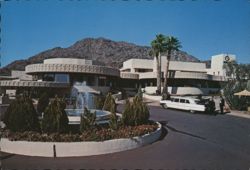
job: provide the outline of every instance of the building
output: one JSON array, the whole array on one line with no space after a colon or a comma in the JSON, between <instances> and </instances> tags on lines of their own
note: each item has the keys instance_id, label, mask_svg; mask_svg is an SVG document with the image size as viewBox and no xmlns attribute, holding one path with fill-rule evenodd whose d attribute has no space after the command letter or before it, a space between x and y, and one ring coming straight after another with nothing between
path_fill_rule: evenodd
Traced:
<instances>
[{"instance_id":1,"label":"building","mask_svg":"<svg viewBox=\"0 0 250 170\"><path fill-rule=\"evenodd\" d=\"M96 93L107 93L111 88L122 89L135 92L140 87L145 88L145 92L150 94L155 93L156 87L156 60L142 59L131 59L124 62L122 67L119 71L119 69L103 66L93 64L91 60L71 58L53 58L51 59L45 59L43 63L27 65L24 71L12 71L12 76L6 77L4 76L0 77L0 83L1 93L8 93L8 91L16 91L16 93L21 93L24 91L29 91L38 94L44 91L48 92L52 95L56 94L59 95L66 96L70 95L72 88L77 88L78 91L86 91ZM206 64L202 62L189 62L171 61L169 69L169 86L168 91L172 94L177 95L194 94L203 94L216 93L220 90L221 84L227 80L223 66L223 64L227 61L236 59L235 55L228 55L222 54L220 55L212 56L211 63L211 68L206 68ZM165 72L166 62L166 58L164 55L161 59L162 83Z\"/></svg>"},{"instance_id":2,"label":"building","mask_svg":"<svg viewBox=\"0 0 250 170\"><path fill-rule=\"evenodd\" d=\"M225 54L216 55L211 57L211 68L206 68L206 63L200 62L189 62L171 61L169 66L169 70L168 91L172 94L181 95L185 95L192 94L190 95L203 94L211 94L218 93L222 85L227 79L224 67L225 62L231 61L236 59L236 55ZM140 59L131 59L124 62L122 68L120 69L121 73L121 78L128 78L124 84L125 87L130 88L137 88L139 85L143 88L145 88L145 92L151 94L155 93L156 89L156 59L152 60ZM166 56L162 56L161 61L161 80L163 85L166 65Z\"/></svg>"},{"instance_id":3,"label":"building","mask_svg":"<svg viewBox=\"0 0 250 170\"><path fill-rule=\"evenodd\" d=\"M0 86L2 90L8 90L13 89L17 90L17 93L21 93L23 91L30 91L38 93L47 90L50 94L69 95L71 92L72 86L81 87L79 90L84 90L97 93L101 92L106 93L110 90L110 88L116 85L120 76L120 72L118 69L96 65L93 65L91 60L80 59L70 58L55 58L51 59L46 59L43 63L39 64L35 64L27 65L25 69L25 75L29 75L27 80L21 79L21 75L19 79L9 80L0 80ZM26 77L23 74L22 77ZM32 76L31 80L29 76Z\"/></svg>"},{"instance_id":4,"label":"building","mask_svg":"<svg viewBox=\"0 0 250 170\"><path fill-rule=\"evenodd\" d=\"M211 68L207 69L207 73L211 75L223 76L227 76L224 68L224 64L227 62L234 61L236 60L236 56L231 54L218 54L220 55L215 55L211 57Z\"/></svg>"}]
</instances>

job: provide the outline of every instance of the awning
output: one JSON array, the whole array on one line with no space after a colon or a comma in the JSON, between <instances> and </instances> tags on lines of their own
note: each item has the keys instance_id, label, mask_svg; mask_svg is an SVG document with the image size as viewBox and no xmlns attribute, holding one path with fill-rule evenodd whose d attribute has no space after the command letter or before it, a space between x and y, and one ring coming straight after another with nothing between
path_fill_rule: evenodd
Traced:
<instances>
[{"instance_id":1,"label":"awning","mask_svg":"<svg viewBox=\"0 0 250 170\"><path fill-rule=\"evenodd\" d=\"M243 90L243 91L236 93L234 93L234 95L241 96L250 96L250 92L247 90Z\"/></svg>"}]
</instances>

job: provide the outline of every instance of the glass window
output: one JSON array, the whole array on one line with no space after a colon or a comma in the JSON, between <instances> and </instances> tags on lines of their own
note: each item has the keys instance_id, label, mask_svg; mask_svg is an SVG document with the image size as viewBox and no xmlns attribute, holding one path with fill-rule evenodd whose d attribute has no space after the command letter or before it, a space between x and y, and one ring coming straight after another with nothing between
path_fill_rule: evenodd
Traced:
<instances>
[{"instance_id":1,"label":"glass window","mask_svg":"<svg viewBox=\"0 0 250 170\"><path fill-rule=\"evenodd\" d=\"M99 76L98 85L101 86L105 86L106 84L106 77L104 76Z\"/></svg>"},{"instance_id":2,"label":"glass window","mask_svg":"<svg viewBox=\"0 0 250 170\"><path fill-rule=\"evenodd\" d=\"M185 99L180 99L180 103L185 103Z\"/></svg>"},{"instance_id":3,"label":"glass window","mask_svg":"<svg viewBox=\"0 0 250 170\"><path fill-rule=\"evenodd\" d=\"M179 102L179 100L180 99L176 98L175 97L174 102Z\"/></svg>"},{"instance_id":4,"label":"glass window","mask_svg":"<svg viewBox=\"0 0 250 170\"><path fill-rule=\"evenodd\" d=\"M47 73L49 74L44 74L43 77L43 81L54 81L55 77L54 79L54 74Z\"/></svg>"},{"instance_id":5,"label":"glass window","mask_svg":"<svg viewBox=\"0 0 250 170\"><path fill-rule=\"evenodd\" d=\"M186 103L190 103L189 100L185 100Z\"/></svg>"},{"instance_id":6,"label":"glass window","mask_svg":"<svg viewBox=\"0 0 250 170\"><path fill-rule=\"evenodd\" d=\"M68 83L69 81L69 75L67 74L55 74L55 81L58 82L63 82Z\"/></svg>"}]
</instances>

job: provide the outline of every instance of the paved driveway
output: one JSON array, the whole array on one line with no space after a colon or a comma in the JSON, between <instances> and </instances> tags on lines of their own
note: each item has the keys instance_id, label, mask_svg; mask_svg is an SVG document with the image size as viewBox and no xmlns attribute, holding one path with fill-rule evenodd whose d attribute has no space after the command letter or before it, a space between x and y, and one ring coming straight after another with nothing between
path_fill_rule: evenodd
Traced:
<instances>
[{"instance_id":1,"label":"paved driveway","mask_svg":"<svg viewBox=\"0 0 250 170\"><path fill-rule=\"evenodd\" d=\"M140 148L128 151L118 153L88 157L64 158L51 158L31 157L16 155L2 154L2 165L3 169L89 169L146 169L193 170L249 170L250 166L250 119L238 117L230 115L221 115L213 116L197 114L192 114L185 112L174 110L165 110L156 106L150 106L151 118L155 120L160 121L164 124L165 129L164 134L160 140L150 145Z\"/></svg>"}]
</instances>

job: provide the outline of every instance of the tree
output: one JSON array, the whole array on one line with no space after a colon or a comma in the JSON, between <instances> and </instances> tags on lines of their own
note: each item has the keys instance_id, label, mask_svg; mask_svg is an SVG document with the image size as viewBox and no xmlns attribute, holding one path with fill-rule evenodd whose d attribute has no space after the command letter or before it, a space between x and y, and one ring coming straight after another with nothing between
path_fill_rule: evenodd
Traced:
<instances>
[{"instance_id":1,"label":"tree","mask_svg":"<svg viewBox=\"0 0 250 170\"><path fill-rule=\"evenodd\" d=\"M227 82L225 84L221 84L223 85L223 93L225 97L225 99L227 103L230 107L231 109L242 110L246 110L246 107L247 109L249 102L250 104L249 98L242 96L243 97L237 96L235 96L234 93L239 92L246 89L248 90L249 85L248 81L250 77L250 64L238 64L234 61L230 61L224 64L224 68L226 72L226 74L229 78Z\"/></svg>"},{"instance_id":2,"label":"tree","mask_svg":"<svg viewBox=\"0 0 250 170\"><path fill-rule=\"evenodd\" d=\"M112 130L117 130L118 128L118 119L116 113L116 104L114 99L112 99L111 106L111 110L110 111L111 113L110 118L109 125Z\"/></svg>"},{"instance_id":3,"label":"tree","mask_svg":"<svg viewBox=\"0 0 250 170\"><path fill-rule=\"evenodd\" d=\"M16 100L13 101L8 108L5 114L4 121L4 122L9 130L16 132L33 131L39 131L40 129L38 118L34 107L32 102L31 98L30 98L26 96L17 96Z\"/></svg>"},{"instance_id":4,"label":"tree","mask_svg":"<svg viewBox=\"0 0 250 170\"><path fill-rule=\"evenodd\" d=\"M40 97L38 101L37 108L38 113L41 114L44 112L49 103L49 97L47 93L45 91Z\"/></svg>"},{"instance_id":5,"label":"tree","mask_svg":"<svg viewBox=\"0 0 250 170\"><path fill-rule=\"evenodd\" d=\"M115 110L116 112L116 108L115 99L113 97L111 93L108 93L105 99L104 106L103 105L103 110L104 110L112 112L112 110Z\"/></svg>"},{"instance_id":6,"label":"tree","mask_svg":"<svg viewBox=\"0 0 250 170\"><path fill-rule=\"evenodd\" d=\"M161 53L165 52L166 50L166 39L164 35L162 34L158 34L155 39L151 42L152 51L150 52L156 59L157 67L156 65L157 69L157 93L160 94L161 94L161 61L160 63L161 57Z\"/></svg>"},{"instance_id":7,"label":"tree","mask_svg":"<svg viewBox=\"0 0 250 170\"><path fill-rule=\"evenodd\" d=\"M167 59L165 71L164 83L163 90L163 94L166 94L163 96L167 96L165 95L168 94L168 76L169 66L171 55L173 52L174 51L178 51L180 47L181 49L181 44L177 38L172 36L168 36L167 38L166 36L166 45L167 55Z\"/></svg>"},{"instance_id":8,"label":"tree","mask_svg":"<svg viewBox=\"0 0 250 170\"><path fill-rule=\"evenodd\" d=\"M85 113L81 114L81 116L80 131L83 132L86 130L88 130L94 127L96 122L96 112L93 113L85 107L84 108L84 112Z\"/></svg>"},{"instance_id":9,"label":"tree","mask_svg":"<svg viewBox=\"0 0 250 170\"><path fill-rule=\"evenodd\" d=\"M124 126L136 126L144 124L146 124L150 121L149 120L150 115L149 110L145 103L143 103L142 98L141 100L139 96L135 96L132 103L130 103L128 99L126 102L126 103L124 111L122 115L122 122Z\"/></svg>"},{"instance_id":10,"label":"tree","mask_svg":"<svg viewBox=\"0 0 250 170\"><path fill-rule=\"evenodd\" d=\"M68 121L69 123L68 117L64 109L66 108L66 104L64 100L60 99L57 97L55 97L55 98L49 105L45 110L43 119L42 120L42 130L43 132L52 133L56 132L61 133L67 132L68 128Z\"/></svg>"}]
</instances>

